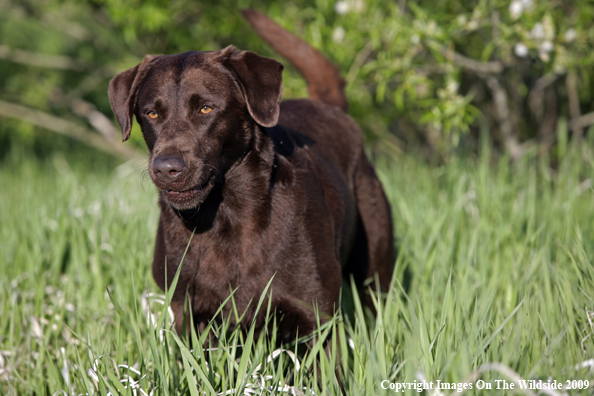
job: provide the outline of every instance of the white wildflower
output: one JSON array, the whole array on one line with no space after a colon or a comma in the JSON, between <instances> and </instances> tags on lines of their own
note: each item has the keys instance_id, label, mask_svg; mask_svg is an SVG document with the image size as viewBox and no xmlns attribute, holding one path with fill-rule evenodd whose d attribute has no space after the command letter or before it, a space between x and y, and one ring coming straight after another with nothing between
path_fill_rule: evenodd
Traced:
<instances>
[{"instance_id":1,"label":"white wildflower","mask_svg":"<svg viewBox=\"0 0 594 396\"><path fill-rule=\"evenodd\" d=\"M363 12L365 8L365 4L364 0L355 0L353 9L357 12L360 13L362 13Z\"/></svg>"},{"instance_id":2,"label":"white wildflower","mask_svg":"<svg viewBox=\"0 0 594 396\"><path fill-rule=\"evenodd\" d=\"M41 326L40 323L36 317L32 316L30 319L30 330L33 337L39 340L41 340L44 338L44 334Z\"/></svg>"},{"instance_id":3,"label":"white wildflower","mask_svg":"<svg viewBox=\"0 0 594 396\"><path fill-rule=\"evenodd\" d=\"M564 37L567 42L569 42L573 41L577 37L577 33L575 29L571 28L565 32Z\"/></svg>"},{"instance_id":4,"label":"white wildflower","mask_svg":"<svg viewBox=\"0 0 594 396\"><path fill-rule=\"evenodd\" d=\"M543 41L539 46L539 50L545 52L552 52L554 48L552 42L548 41Z\"/></svg>"},{"instance_id":5,"label":"white wildflower","mask_svg":"<svg viewBox=\"0 0 594 396\"><path fill-rule=\"evenodd\" d=\"M531 0L521 0L520 2L524 9L530 9L533 5L533 1Z\"/></svg>"},{"instance_id":6,"label":"white wildflower","mask_svg":"<svg viewBox=\"0 0 594 396\"><path fill-rule=\"evenodd\" d=\"M546 63L550 61L550 57L548 52L544 51L543 50L539 48L539 56L542 61Z\"/></svg>"},{"instance_id":7,"label":"white wildflower","mask_svg":"<svg viewBox=\"0 0 594 396\"><path fill-rule=\"evenodd\" d=\"M427 34L430 35L436 34L438 33L438 29L437 24L434 20L430 20L427 25L426 28Z\"/></svg>"},{"instance_id":8,"label":"white wildflower","mask_svg":"<svg viewBox=\"0 0 594 396\"><path fill-rule=\"evenodd\" d=\"M113 252L113 249L111 244L104 242L102 242L100 246L101 250L108 252Z\"/></svg>"},{"instance_id":9,"label":"white wildflower","mask_svg":"<svg viewBox=\"0 0 594 396\"><path fill-rule=\"evenodd\" d=\"M341 43L344 39L346 33L345 29L341 26L339 26L335 28L332 35L333 41L337 43Z\"/></svg>"},{"instance_id":10,"label":"white wildflower","mask_svg":"<svg viewBox=\"0 0 594 396\"><path fill-rule=\"evenodd\" d=\"M514 47L514 52L516 56L521 57L525 57L528 55L529 51L528 47L525 44L521 43L517 43Z\"/></svg>"},{"instance_id":11,"label":"white wildflower","mask_svg":"<svg viewBox=\"0 0 594 396\"><path fill-rule=\"evenodd\" d=\"M350 7L348 3L345 1L341 1L343 0L336 2L334 6L335 11L337 14L344 15L348 12Z\"/></svg>"},{"instance_id":12,"label":"white wildflower","mask_svg":"<svg viewBox=\"0 0 594 396\"><path fill-rule=\"evenodd\" d=\"M416 45L417 44L420 42L420 37L416 34L414 34L411 38L411 42Z\"/></svg>"},{"instance_id":13,"label":"white wildflower","mask_svg":"<svg viewBox=\"0 0 594 396\"><path fill-rule=\"evenodd\" d=\"M479 26L479 24L477 20L472 20L466 25L466 29L472 31L472 30L476 30Z\"/></svg>"},{"instance_id":14,"label":"white wildflower","mask_svg":"<svg viewBox=\"0 0 594 396\"><path fill-rule=\"evenodd\" d=\"M449 81L446 86L446 91L451 95L456 94L459 88L459 84L455 81L451 80L453 81Z\"/></svg>"},{"instance_id":15,"label":"white wildflower","mask_svg":"<svg viewBox=\"0 0 594 396\"><path fill-rule=\"evenodd\" d=\"M542 22L544 33L544 39L549 41L554 39L555 37L555 29L553 20L549 15L545 15L543 18Z\"/></svg>"},{"instance_id":16,"label":"white wildflower","mask_svg":"<svg viewBox=\"0 0 594 396\"><path fill-rule=\"evenodd\" d=\"M509 7L509 11L511 18L515 20L519 18L523 12L524 7L521 0L515 0L511 2Z\"/></svg>"},{"instance_id":17,"label":"white wildflower","mask_svg":"<svg viewBox=\"0 0 594 396\"><path fill-rule=\"evenodd\" d=\"M58 222L52 219L48 219L50 220L47 220L47 227L52 231L56 231L59 227L59 226Z\"/></svg>"},{"instance_id":18,"label":"white wildflower","mask_svg":"<svg viewBox=\"0 0 594 396\"><path fill-rule=\"evenodd\" d=\"M541 40L545 37L545 33L544 28L542 23L538 22L534 26L530 33L531 38L535 40Z\"/></svg>"}]
</instances>

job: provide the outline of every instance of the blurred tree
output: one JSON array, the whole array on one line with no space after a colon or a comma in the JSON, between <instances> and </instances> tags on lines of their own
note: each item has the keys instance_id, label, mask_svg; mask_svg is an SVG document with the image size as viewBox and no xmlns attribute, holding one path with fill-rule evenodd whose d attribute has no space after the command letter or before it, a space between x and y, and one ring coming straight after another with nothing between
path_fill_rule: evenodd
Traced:
<instances>
[{"instance_id":1,"label":"blurred tree","mask_svg":"<svg viewBox=\"0 0 594 396\"><path fill-rule=\"evenodd\" d=\"M388 2L377 0L296 0L284 3L260 0L206 2L182 0L18 0L5 0L0 3L0 115L8 120L0 125L0 134L35 140L34 126L64 134L121 157L138 155L131 147L143 147L137 126L133 132L133 145L122 145L107 101L107 83L116 73L137 64L147 53L173 53L191 50L216 50L231 44L269 56L276 56L265 46L242 19L238 9L250 7L259 9L322 51L340 67L346 78L351 115L361 124L373 149L392 152L416 148L445 160L459 147L474 148L480 133L515 160L532 147L547 155L556 153L557 141L565 142L564 130L578 142L594 120L592 104L594 75L592 43L594 39L594 4L588 0L558 3L530 0L427 1L423 0ZM305 83L290 67L285 74L285 98L306 96Z\"/></svg>"}]
</instances>

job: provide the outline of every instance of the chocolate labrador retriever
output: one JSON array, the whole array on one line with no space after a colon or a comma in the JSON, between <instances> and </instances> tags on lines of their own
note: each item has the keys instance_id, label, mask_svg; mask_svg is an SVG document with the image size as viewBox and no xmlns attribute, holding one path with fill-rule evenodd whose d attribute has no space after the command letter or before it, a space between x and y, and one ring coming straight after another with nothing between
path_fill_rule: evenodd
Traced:
<instances>
[{"instance_id":1,"label":"chocolate labrador retriever","mask_svg":"<svg viewBox=\"0 0 594 396\"><path fill-rule=\"evenodd\" d=\"M390 208L375 172L364 152L362 132L346 112L347 103L343 91L344 82L335 67L318 52L257 11L244 11L244 15L260 35L300 70L307 81L311 99L281 101L283 64L231 46L220 51L148 56L138 65L117 75L109 84L109 99L125 140L129 139L134 115L140 125L149 151L149 175L159 191L160 214L153 265L153 277L162 289L173 279L187 248L172 303L177 330L181 331L191 312L196 328L203 329L232 290L238 311L245 314L243 322L264 326L265 310L256 313L256 303L272 277L270 302L277 315L282 317L279 333L281 339L292 340L298 330L300 335L311 333L317 326L315 310L331 316L337 308L343 275L353 276L358 286L378 273L381 291L389 288L394 258L393 236ZM232 303L223 308L223 315L233 315Z\"/></svg>"}]
</instances>

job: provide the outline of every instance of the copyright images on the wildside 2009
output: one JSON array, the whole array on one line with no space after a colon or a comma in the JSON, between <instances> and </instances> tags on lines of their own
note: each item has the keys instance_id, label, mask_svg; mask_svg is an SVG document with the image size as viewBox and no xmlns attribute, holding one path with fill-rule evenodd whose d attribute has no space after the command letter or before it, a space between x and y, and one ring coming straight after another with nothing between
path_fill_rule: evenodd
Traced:
<instances>
[{"instance_id":1,"label":"copyright images on the wildside 2009","mask_svg":"<svg viewBox=\"0 0 594 396\"><path fill-rule=\"evenodd\" d=\"M380 383L382 389L389 390L396 392L403 392L407 390L414 390L418 392L425 390L448 390L461 392L474 389L483 390L537 390L550 389L561 390L588 389L590 384L588 380L567 380L559 381L553 378L549 381L535 380L525 380L511 381L503 379L489 381L479 380L472 382L447 382L439 380L433 381L394 382L385 380Z\"/></svg>"}]
</instances>

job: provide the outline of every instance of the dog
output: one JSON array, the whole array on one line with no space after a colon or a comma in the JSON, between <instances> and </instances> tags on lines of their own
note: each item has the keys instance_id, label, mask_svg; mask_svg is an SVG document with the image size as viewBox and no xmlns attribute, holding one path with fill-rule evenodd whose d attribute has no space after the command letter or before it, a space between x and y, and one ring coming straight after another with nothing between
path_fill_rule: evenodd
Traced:
<instances>
[{"instance_id":1,"label":"dog","mask_svg":"<svg viewBox=\"0 0 594 396\"><path fill-rule=\"evenodd\" d=\"M148 172L159 193L160 214L152 270L154 279L161 289L169 287L181 262L180 276L171 303L178 333L192 325L201 332L232 292L238 312L244 315L242 323L254 323L260 330L265 324L266 309L256 312L256 303L271 280L267 302L281 319L278 329L281 340L292 341L296 335L310 334L317 328L316 309L323 316L332 316L338 308L342 278L352 276L359 287L377 274L381 291L389 290L395 256L391 211L382 187L365 153L362 131L346 113L347 103L338 69L316 50L278 25L262 13L247 9L243 14L259 35L297 68L307 81L310 98L281 101L283 65L275 60L230 46L220 51L183 53L172 55L149 55L138 65L115 76L109 84L109 100L125 141L129 138L134 116L140 125L149 153ZM222 314L236 324L231 303L222 308Z\"/></svg>"}]
</instances>

